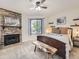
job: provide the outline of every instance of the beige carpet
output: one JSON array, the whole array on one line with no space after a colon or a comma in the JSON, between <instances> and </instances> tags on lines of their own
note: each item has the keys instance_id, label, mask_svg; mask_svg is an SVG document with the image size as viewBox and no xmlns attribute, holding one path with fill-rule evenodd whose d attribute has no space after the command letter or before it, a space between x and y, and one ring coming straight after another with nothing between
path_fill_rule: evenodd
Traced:
<instances>
[{"instance_id":1,"label":"beige carpet","mask_svg":"<svg viewBox=\"0 0 79 59\"><path fill-rule=\"evenodd\" d=\"M79 59L79 47L74 47L71 52L70 55L70 59Z\"/></svg>"},{"instance_id":2,"label":"beige carpet","mask_svg":"<svg viewBox=\"0 0 79 59\"><path fill-rule=\"evenodd\" d=\"M0 59L48 59L47 56L47 55L48 54L44 53L38 49L35 53L34 50L34 44L33 46L32 42L24 42L26 43L17 44L8 46L3 49L0 50ZM70 59L79 59L79 48L73 48L72 53L71 51ZM51 58L50 56L50 59L63 59L56 55Z\"/></svg>"}]
</instances>

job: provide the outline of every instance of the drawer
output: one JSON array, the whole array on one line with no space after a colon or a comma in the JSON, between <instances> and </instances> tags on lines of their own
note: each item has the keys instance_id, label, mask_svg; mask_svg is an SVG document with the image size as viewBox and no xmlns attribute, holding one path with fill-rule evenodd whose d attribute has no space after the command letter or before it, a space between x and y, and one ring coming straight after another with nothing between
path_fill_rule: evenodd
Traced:
<instances>
[{"instance_id":1,"label":"drawer","mask_svg":"<svg viewBox=\"0 0 79 59\"><path fill-rule=\"evenodd\" d=\"M74 41L74 46L79 46L79 41Z\"/></svg>"}]
</instances>

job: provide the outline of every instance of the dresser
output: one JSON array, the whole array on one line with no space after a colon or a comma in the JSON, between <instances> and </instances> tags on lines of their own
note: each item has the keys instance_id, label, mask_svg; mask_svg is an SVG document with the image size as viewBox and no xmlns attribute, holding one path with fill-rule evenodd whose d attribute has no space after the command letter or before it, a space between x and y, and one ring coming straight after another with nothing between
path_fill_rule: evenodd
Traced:
<instances>
[{"instance_id":1,"label":"dresser","mask_svg":"<svg viewBox=\"0 0 79 59\"><path fill-rule=\"evenodd\" d=\"M79 37L75 37L74 36L73 41L74 46L79 47Z\"/></svg>"}]
</instances>

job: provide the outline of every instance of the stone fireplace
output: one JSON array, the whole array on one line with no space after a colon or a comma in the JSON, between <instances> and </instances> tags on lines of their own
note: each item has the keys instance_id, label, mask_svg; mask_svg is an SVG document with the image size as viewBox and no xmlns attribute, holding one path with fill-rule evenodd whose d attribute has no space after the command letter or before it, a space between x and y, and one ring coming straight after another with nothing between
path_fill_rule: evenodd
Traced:
<instances>
[{"instance_id":1,"label":"stone fireplace","mask_svg":"<svg viewBox=\"0 0 79 59\"><path fill-rule=\"evenodd\" d=\"M22 41L22 33L21 30L22 32L21 21L21 13L19 13L12 11L1 8L0 9L0 48L4 48L5 46L13 44L18 43Z\"/></svg>"},{"instance_id":2,"label":"stone fireplace","mask_svg":"<svg viewBox=\"0 0 79 59\"><path fill-rule=\"evenodd\" d=\"M20 37L22 36L21 33L21 29L16 27L8 27L4 28L4 31L2 36L3 38L2 37L3 46L12 45L10 44L20 43L22 38Z\"/></svg>"},{"instance_id":3,"label":"stone fireplace","mask_svg":"<svg viewBox=\"0 0 79 59\"><path fill-rule=\"evenodd\" d=\"M13 44L21 42L20 41L20 34L12 34L8 35L4 35L4 46L10 45Z\"/></svg>"}]
</instances>

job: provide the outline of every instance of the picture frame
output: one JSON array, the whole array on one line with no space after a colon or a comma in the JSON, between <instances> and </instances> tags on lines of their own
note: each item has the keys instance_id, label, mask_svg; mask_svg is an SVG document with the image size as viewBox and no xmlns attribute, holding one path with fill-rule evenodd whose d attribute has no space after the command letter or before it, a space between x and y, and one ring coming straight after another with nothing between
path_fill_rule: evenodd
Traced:
<instances>
[{"instance_id":1,"label":"picture frame","mask_svg":"<svg viewBox=\"0 0 79 59\"><path fill-rule=\"evenodd\" d=\"M20 26L21 24L21 20L18 18L11 17L5 16L4 19L4 26Z\"/></svg>"},{"instance_id":2,"label":"picture frame","mask_svg":"<svg viewBox=\"0 0 79 59\"><path fill-rule=\"evenodd\" d=\"M65 25L66 23L66 17L61 17L57 18L57 25Z\"/></svg>"},{"instance_id":3,"label":"picture frame","mask_svg":"<svg viewBox=\"0 0 79 59\"><path fill-rule=\"evenodd\" d=\"M37 35L42 34L42 29L43 19L41 18L31 18L30 21L30 35Z\"/></svg>"}]
</instances>

